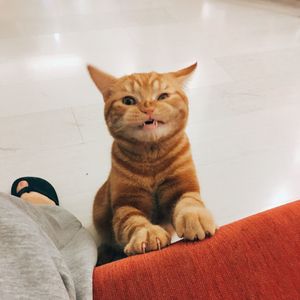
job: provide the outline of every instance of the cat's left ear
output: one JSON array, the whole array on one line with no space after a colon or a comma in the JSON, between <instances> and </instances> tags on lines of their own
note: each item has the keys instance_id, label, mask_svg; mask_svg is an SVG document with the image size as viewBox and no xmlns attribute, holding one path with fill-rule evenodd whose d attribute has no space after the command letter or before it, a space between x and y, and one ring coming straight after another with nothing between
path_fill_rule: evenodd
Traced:
<instances>
[{"instance_id":1,"label":"cat's left ear","mask_svg":"<svg viewBox=\"0 0 300 300\"><path fill-rule=\"evenodd\" d=\"M93 81L102 94L105 101L108 96L109 96L110 87L117 81L117 79L111 75L104 72L94 67L95 66L88 65L87 68L90 75Z\"/></svg>"},{"instance_id":2,"label":"cat's left ear","mask_svg":"<svg viewBox=\"0 0 300 300\"><path fill-rule=\"evenodd\" d=\"M177 81L181 84L184 84L186 81L192 74L196 68L197 66L197 62L192 65L186 68L182 69L178 71L169 73L171 76L175 77Z\"/></svg>"}]
</instances>

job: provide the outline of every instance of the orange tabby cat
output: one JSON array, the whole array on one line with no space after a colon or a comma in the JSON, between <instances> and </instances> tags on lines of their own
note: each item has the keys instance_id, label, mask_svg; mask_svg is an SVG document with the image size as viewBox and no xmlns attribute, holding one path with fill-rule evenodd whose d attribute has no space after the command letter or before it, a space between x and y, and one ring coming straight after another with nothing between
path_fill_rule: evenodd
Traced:
<instances>
[{"instance_id":1,"label":"orange tabby cat","mask_svg":"<svg viewBox=\"0 0 300 300\"><path fill-rule=\"evenodd\" d=\"M100 262L105 263L115 258L105 256L109 255L113 256L112 251L119 252L115 257L122 257L120 250L124 251L127 255L131 255L160 249L170 244L171 235L174 229L179 237L183 237L188 240L203 239L214 234L216 227L211 214L205 207L200 195L200 191L195 169L191 155L189 142L185 132L188 115L188 100L183 90L183 84L198 65L195 64L176 72L164 73L142 73L116 78L88 65L88 70L94 82L102 94L105 102L105 118L110 132L114 139L112 147L112 165L108 179L100 189L95 198L93 213L94 224L101 238L102 245L100 249Z\"/></svg>"}]
</instances>

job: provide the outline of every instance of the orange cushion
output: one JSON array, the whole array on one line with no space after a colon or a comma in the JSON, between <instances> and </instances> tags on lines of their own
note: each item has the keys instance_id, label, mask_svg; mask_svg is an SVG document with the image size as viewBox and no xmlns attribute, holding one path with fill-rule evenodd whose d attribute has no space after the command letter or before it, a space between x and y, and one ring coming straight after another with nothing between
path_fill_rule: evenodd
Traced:
<instances>
[{"instance_id":1,"label":"orange cushion","mask_svg":"<svg viewBox=\"0 0 300 300\"><path fill-rule=\"evenodd\" d=\"M141 299L269 299L300 299L300 200L292 203L255 215L222 227L214 237L201 242L179 242L160 251L156 251L143 255L134 256L96 268L94 272L94 299L124 299L128 300Z\"/></svg>"}]
</instances>

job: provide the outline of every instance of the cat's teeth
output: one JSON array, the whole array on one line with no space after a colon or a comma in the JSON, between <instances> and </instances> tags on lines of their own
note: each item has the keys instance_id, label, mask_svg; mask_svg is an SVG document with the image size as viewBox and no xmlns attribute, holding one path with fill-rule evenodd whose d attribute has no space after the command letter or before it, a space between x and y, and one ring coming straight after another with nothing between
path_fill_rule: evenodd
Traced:
<instances>
[{"instance_id":1,"label":"cat's teeth","mask_svg":"<svg viewBox=\"0 0 300 300\"><path fill-rule=\"evenodd\" d=\"M144 123L143 128L146 130L152 130L158 127L158 123L155 119L152 123L148 124L146 122Z\"/></svg>"}]
</instances>

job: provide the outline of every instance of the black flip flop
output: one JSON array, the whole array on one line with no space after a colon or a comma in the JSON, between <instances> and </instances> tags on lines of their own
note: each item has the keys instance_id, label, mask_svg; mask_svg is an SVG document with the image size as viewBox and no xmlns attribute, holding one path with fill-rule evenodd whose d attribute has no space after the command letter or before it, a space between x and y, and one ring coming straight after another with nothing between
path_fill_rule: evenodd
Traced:
<instances>
[{"instance_id":1,"label":"black flip flop","mask_svg":"<svg viewBox=\"0 0 300 300\"><path fill-rule=\"evenodd\" d=\"M59 205L59 201L58 197L54 188L50 183L43 179L35 177L22 177L14 181L11 188L11 194L20 198L23 193L33 192L37 192L46 196L54 202L57 206ZM22 182L23 180L27 181L28 185L29 186L25 187L18 192L17 191L17 186L21 180Z\"/></svg>"}]
</instances>

